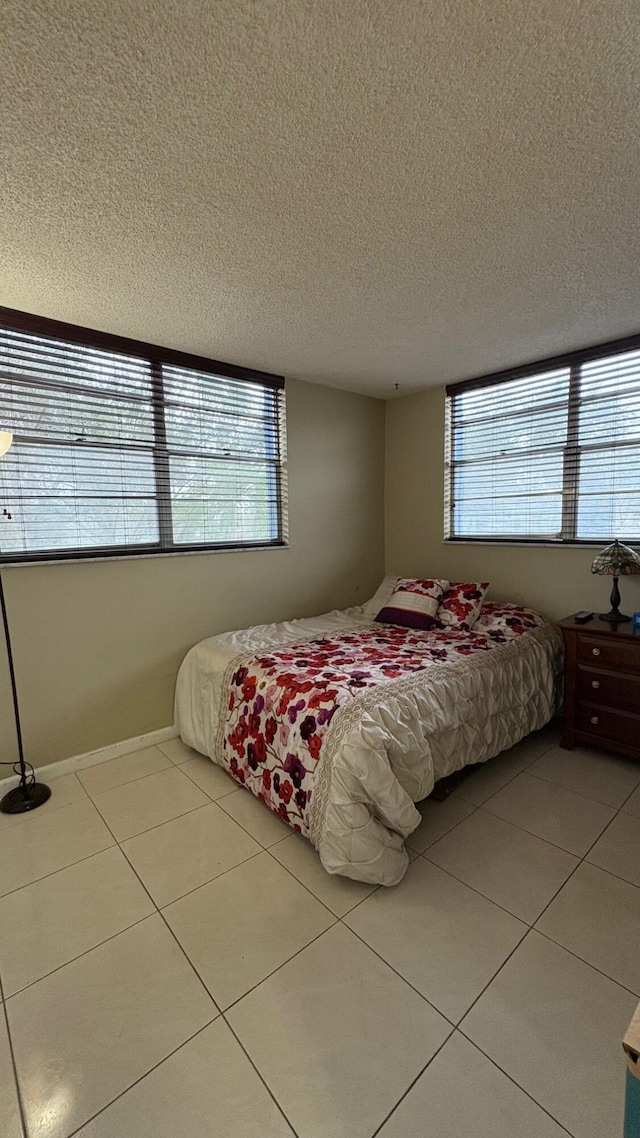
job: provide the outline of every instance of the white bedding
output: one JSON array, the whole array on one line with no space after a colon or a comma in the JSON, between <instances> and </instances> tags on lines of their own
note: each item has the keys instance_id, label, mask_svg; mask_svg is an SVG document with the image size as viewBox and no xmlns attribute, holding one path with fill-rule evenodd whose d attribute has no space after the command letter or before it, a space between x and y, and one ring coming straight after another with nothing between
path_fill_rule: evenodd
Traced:
<instances>
[{"instance_id":1,"label":"white bedding","mask_svg":"<svg viewBox=\"0 0 640 1138\"><path fill-rule=\"evenodd\" d=\"M556 710L562 641L553 625L543 624L491 649L449 659L422 671L366 689L337 710L328 727L318 768L314 775L313 804L298 827L317 848L325 869L363 881L392 885L401 879L409 863L403 841L422 819L414 804L429 795L435 781L466 765L487 760L547 723ZM366 606L223 634L203 641L189 651L180 669L176 686L175 723L183 741L229 770L229 752L225 723L231 680L238 665L260 653L269 653L340 634L382 629L372 624L372 613L378 610L384 586Z\"/></svg>"}]
</instances>

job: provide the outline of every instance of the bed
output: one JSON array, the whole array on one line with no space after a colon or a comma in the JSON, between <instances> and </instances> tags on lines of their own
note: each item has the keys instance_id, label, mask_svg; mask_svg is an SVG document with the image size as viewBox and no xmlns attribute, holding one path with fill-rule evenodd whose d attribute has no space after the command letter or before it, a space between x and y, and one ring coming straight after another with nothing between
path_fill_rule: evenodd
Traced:
<instances>
[{"instance_id":1,"label":"bed","mask_svg":"<svg viewBox=\"0 0 640 1138\"><path fill-rule=\"evenodd\" d=\"M483 603L472 628L437 628L428 631L375 622L375 617L393 591L396 578L387 578L366 605L307 618L231 632L204 640L189 651L178 672L174 720L182 741L215 761L316 847L326 871L370 883L396 885L409 864L403 841L422 820L415 804L430 795L434 782L470 764L486 761L546 724L557 709L562 653L561 637L556 628L531 610L498 602Z\"/></svg>"}]
</instances>

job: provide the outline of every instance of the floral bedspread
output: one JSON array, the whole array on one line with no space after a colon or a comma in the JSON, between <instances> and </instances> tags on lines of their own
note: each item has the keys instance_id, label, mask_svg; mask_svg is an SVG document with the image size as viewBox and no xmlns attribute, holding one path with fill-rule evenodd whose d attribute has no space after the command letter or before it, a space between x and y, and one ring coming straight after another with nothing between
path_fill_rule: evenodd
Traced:
<instances>
[{"instance_id":1,"label":"floral bedspread","mask_svg":"<svg viewBox=\"0 0 640 1138\"><path fill-rule=\"evenodd\" d=\"M241 660L231 678L221 760L233 776L296 830L308 836L316 776L330 725L336 713L366 690L381 685L391 686L405 677L478 652L488 652L544 622L528 609L487 604L472 631L450 629L426 632L382 624L332 637L308 640L298 646Z\"/></svg>"}]
</instances>

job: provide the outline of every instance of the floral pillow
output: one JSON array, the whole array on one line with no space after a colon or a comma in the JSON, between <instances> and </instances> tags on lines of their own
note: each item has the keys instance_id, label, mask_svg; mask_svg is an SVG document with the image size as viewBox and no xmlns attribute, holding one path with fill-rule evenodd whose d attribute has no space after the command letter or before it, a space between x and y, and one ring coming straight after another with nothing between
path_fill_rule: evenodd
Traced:
<instances>
[{"instance_id":1,"label":"floral pillow","mask_svg":"<svg viewBox=\"0 0 640 1138\"><path fill-rule=\"evenodd\" d=\"M455 628L468 632L474 625L480 614L484 597L490 584L482 581L482 583L449 583L442 597L437 613L437 621L440 628Z\"/></svg>"},{"instance_id":2,"label":"floral pillow","mask_svg":"<svg viewBox=\"0 0 640 1138\"><path fill-rule=\"evenodd\" d=\"M448 584L447 580L431 579L401 578L397 583L390 598L374 619L378 622L394 624L427 631L437 627L436 614L444 591Z\"/></svg>"},{"instance_id":3,"label":"floral pillow","mask_svg":"<svg viewBox=\"0 0 640 1138\"><path fill-rule=\"evenodd\" d=\"M517 634L528 631L545 623L544 618L534 611L524 607L504 602L490 602L483 605L481 613L474 627L474 631L489 633L507 631Z\"/></svg>"}]
</instances>

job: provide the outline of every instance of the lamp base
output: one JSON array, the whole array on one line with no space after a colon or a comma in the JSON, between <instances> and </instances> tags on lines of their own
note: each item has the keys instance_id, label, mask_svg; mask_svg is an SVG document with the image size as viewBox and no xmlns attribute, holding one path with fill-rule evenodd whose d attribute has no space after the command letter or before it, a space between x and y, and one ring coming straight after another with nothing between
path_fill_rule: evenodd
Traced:
<instances>
[{"instance_id":1,"label":"lamp base","mask_svg":"<svg viewBox=\"0 0 640 1138\"><path fill-rule=\"evenodd\" d=\"M621 613L617 608L612 608L608 614L599 614L599 619L605 621L613 623L624 622L630 621L631 617Z\"/></svg>"},{"instance_id":2,"label":"lamp base","mask_svg":"<svg viewBox=\"0 0 640 1138\"><path fill-rule=\"evenodd\" d=\"M51 797L51 789L44 784L35 782L23 788L19 786L14 788L5 795L0 802L0 811L9 814L17 814L30 811L45 803Z\"/></svg>"}]
</instances>

